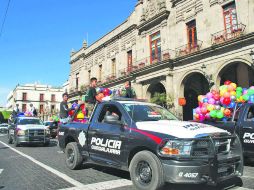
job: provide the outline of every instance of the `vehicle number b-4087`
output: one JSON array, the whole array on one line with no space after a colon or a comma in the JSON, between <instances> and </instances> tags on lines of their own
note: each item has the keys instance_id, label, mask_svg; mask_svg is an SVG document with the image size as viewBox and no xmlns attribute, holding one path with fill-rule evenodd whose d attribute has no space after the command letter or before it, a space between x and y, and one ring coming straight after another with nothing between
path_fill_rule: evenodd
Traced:
<instances>
[{"instance_id":1,"label":"vehicle number b-4087","mask_svg":"<svg viewBox=\"0 0 254 190\"><path fill-rule=\"evenodd\" d=\"M180 172L179 175L179 177L192 178L196 178L198 175L198 173L186 173Z\"/></svg>"}]
</instances>

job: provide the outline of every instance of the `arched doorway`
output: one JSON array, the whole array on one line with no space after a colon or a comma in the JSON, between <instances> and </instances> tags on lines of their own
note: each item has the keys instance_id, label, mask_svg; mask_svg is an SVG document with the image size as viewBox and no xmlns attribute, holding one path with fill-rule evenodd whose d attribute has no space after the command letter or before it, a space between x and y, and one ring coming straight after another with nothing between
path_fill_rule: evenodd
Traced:
<instances>
[{"instance_id":1,"label":"arched doorway","mask_svg":"<svg viewBox=\"0 0 254 190\"><path fill-rule=\"evenodd\" d=\"M182 83L184 87L184 96L186 99L186 104L183 108L183 120L187 121L193 119L193 109L197 107L198 105L198 98L197 100L198 95L207 94L205 93L209 92L209 84L206 78L200 73L195 72L197 73L192 73L186 76Z\"/></svg>"},{"instance_id":2,"label":"arched doorway","mask_svg":"<svg viewBox=\"0 0 254 190\"><path fill-rule=\"evenodd\" d=\"M254 84L254 72L252 68L248 65L242 62L234 62L227 65L223 68L221 70L219 73L218 77L218 81L220 85L223 85L226 80L229 80L233 82L242 87L248 88L249 86L253 86Z\"/></svg>"},{"instance_id":3,"label":"arched doorway","mask_svg":"<svg viewBox=\"0 0 254 190\"><path fill-rule=\"evenodd\" d=\"M155 93L161 93L159 94L164 93L166 93L166 90L163 84L159 82L151 84L148 88L147 93L148 98L150 98L154 97Z\"/></svg>"}]
</instances>

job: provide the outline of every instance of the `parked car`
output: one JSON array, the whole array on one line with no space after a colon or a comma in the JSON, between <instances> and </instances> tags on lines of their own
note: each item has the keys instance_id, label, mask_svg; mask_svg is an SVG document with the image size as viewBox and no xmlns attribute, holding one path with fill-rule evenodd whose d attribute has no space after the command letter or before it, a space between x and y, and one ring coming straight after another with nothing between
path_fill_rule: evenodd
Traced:
<instances>
[{"instance_id":1,"label":"parked car","mask_svg":"<svg viewBox=\"0 0 254 190\"><path fill-rule=\"evenodd\" d=\"M48 146L50 142L50 130L43 123L40 119L33 117L18 117L14 119L14 123L11 124L11 126L8 131L8 140L9 144L14 143L15 146L18 146L22 144L43 144L46 146Z\"/></svg>"},{"instance_id":2,"label":"parked car","mask_svg":"<svg viewBox=\"0 0 254 190\"><path fill-rule=\"evenodd\" d=\"M50 131L50 136L53 138L55 138L57 135L58 122L56 121L46 121L45 120L44 125L48 127Z\"/></svg>"},{"instance_id":3,"label":"parked car","mask_svg":"<svg viewBox=\"0 0 254 190\"><path fill-rule=\"evenodd\" d=\"M8 127L9 125L5 123L1 124L0 125L0 134L7 134L8 130Z\"/></svg>"},{"instance_id":4,"label":"parked car","mask_svg":"<svg viewBox=\"0 0 254 190\"><path fill-rule=\"evenodd\" d=\"M88 123L78 122L81 118L78 110L82 111L82 105L77 109L72 121L66 124L60 124L58 136L59 144L60 148L65 152L67 168L76 169L80 167L82 163L92 163L128 171L130 172L131 179L134 185L138 189L143 189L152 190L160 188L165 182L176 183L191 184L205 183L214 185L217 183L243 174L243 159L240 141L237 135L231 134L225 130L208 125L197 123L179 121L172 113L160 106L150 103L128 99L113 99L96 105Z\"/></svg>"},{"instance_id":5,"label":"parked car","mask_svg":"<svg viewBox=\"0 0 254 190\"><path fill-rule=\"evenodd\" d=\"M206 123L228 131L232 133L237 133L240 138L243 149L243 153L246 158L249 159L253 159L254 157L254 104L248 103L244 103L246 104L241 104L236 106L232 117L229 121L224 122L224 121L209 121L204 122Z\"/></svg>"}]
</instances>

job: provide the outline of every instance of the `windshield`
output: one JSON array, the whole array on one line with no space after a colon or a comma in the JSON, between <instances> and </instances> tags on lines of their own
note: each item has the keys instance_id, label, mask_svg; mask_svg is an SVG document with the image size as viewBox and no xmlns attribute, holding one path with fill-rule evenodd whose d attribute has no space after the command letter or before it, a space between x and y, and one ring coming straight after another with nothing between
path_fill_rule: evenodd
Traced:
<instances>
[{"instance_id":1,"label":"windshield","mask_svg":"<svg viewBox=\"0 0 254 190\"><path fill-rule=\"evenodd\" d=\"M37 119L29 119L25 118L27 119L19 119L18 125L23 125L32 124L43 125L43 122L41 120Z\"/></svg>"},{"instance_id":2,"label":"windshield","mask_svg":"<svg viewBox=\"0 0 254 190\"><path fill-rule=\"evenodd\" d=\"M124 103L123 106L128 113L135 122L150 121L169 120L178 120L176 116L175 116L170 112L164 108L160 106L153 104L149 104L131 103Z\"/></svg>"}]
</instances>

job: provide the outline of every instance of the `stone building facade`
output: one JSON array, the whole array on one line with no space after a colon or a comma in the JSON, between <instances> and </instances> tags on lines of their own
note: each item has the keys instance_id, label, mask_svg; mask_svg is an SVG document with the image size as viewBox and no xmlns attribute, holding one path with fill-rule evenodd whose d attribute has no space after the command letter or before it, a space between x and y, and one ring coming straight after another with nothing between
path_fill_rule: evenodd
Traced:
<instances>
[{"instance_id":1,"label":"stone building facade","mask_svg":"<svg viewBox=\"0 0 254 190\"><path fill-rule=\"evenodd\" d=\"M7 98L7 108L11 110L15 107L16 104L19 104L19 109L24 112L29 110L31 102L40 115L41 116L46 116L42 119L47 119L50 114L59 113L60 103L62 100L62 95L64 92L63 88L53 87L48 85L34 84L26 84L24 85L17 85L14 90L10 92Z\"/></svg>"},{"instance_id":2,"label":"stone building facade","mask_svg":"<svg viewBox=\"0 0 254 190\"><path fill-rule=\"evenodd\" d=\"M93 77L97 77L101 85L107 87L115 88L122 85L127 80L131 80L139 98L151 98L155 92L170 94L174 99L174 110L186 120L192 119L192 109L197 106L197 95L207 93L211 87L218 87L226 80L230 80L244 87L247 87L254 84L253 60L250 55L251 50L254 49L254 0L248 0L138 0L134 10L127 20L110 32L88 47L84 40L83 46L80 50L71 52L69 86L72 100L78 99L80 94L84 92L89 83L89 78ZM185 97L187 101L186 106L182 107L178 105L178 98Z\"/></svg>"}]
</instances>

